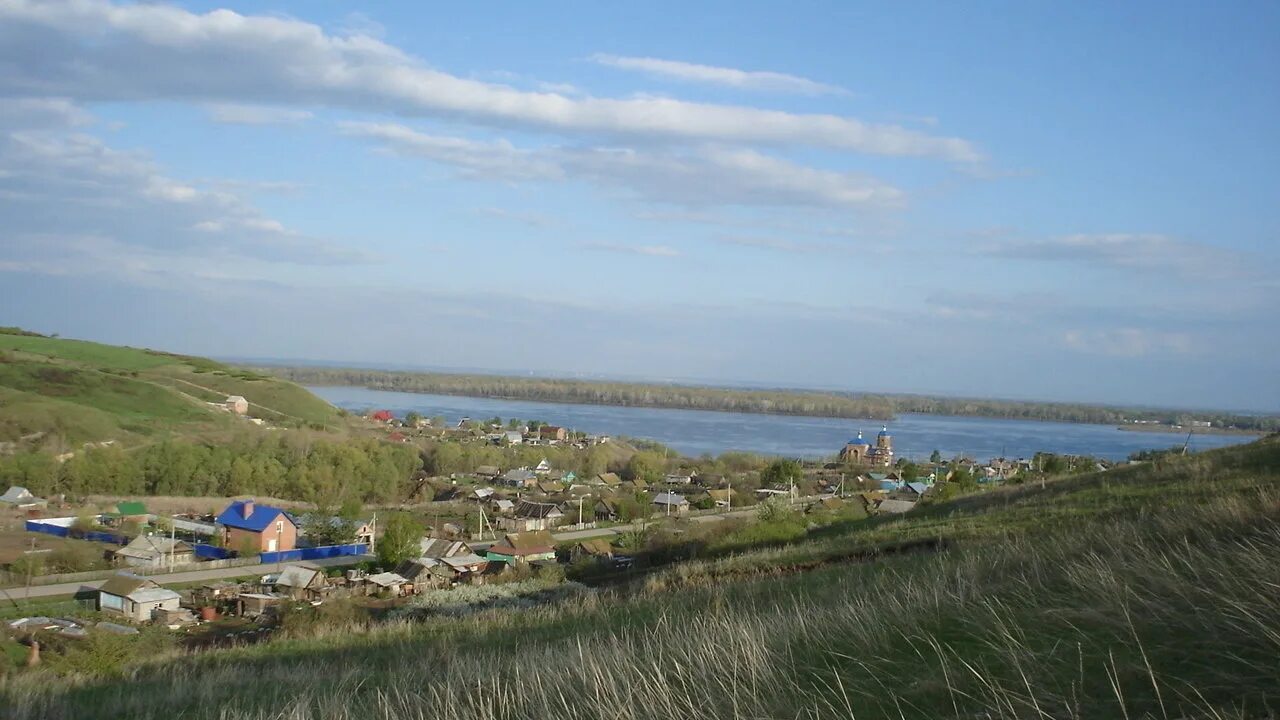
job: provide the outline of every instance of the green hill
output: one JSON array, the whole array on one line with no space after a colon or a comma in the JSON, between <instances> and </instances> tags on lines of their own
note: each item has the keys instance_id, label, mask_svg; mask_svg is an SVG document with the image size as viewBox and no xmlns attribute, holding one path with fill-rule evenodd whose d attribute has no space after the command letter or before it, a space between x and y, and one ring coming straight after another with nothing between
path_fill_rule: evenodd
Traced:
<instances>
[{"instance_id":1,"label":"green hill","mask_svg":"<svg viewBox=\"0 0 1280 720\"><path fill-rule=\"evenodd\" d=\"M69 445L107 440L131 441L157 435L206 433L229 429L244 421L208 404L221 402L229 395L243 395L250 403L250 415L277 425L337 425L338 410L297 385L205 359L155 351L35 335L9 329L0 333L0 441L14 441L26 437L35 444L48 437L57 437Z\"/></svg>"},{"instance_id":2,"label":"green hill","mask_svg":"<svg viewBox=\"0 0 1280 720\"><path fill-rule=\"evenodd\" d=\"M150 650L136 662L105 637L76 658L80 679L57 679L52 668L0 680L0 696L14 718L81 717L101 711L134 718L631 718L1274 718L1280 696L1280 440L1272 438L1246 445L1084 476L1000 489L919 508L905 515L854 520L803 530L794 541L673 564L618 585L449 615L401 610L397 620L370 619L333 608L307 624L297 615L286 619L284 637L253 646L188 655Z\"/></svg>"}]
</instances>

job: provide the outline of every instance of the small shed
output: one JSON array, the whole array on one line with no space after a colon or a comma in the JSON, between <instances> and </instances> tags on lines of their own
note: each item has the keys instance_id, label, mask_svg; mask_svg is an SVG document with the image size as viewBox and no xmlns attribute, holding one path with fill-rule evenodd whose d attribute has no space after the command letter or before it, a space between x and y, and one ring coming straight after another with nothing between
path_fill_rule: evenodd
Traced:
<instances>
[{"instance_id":1,"label":"small shed","mask_svg":"<svg viewBox=\"0 0 1280 720\"><path fill-rule=\"evenodd\" d=\"M180 597L178 593L161 587L155 581L129 573L120 573L107 580L99 589L98 605L100 611L117 614L135 621L144 622L152 620L157 610L177 610L180 606Z\"/></svg>"},{"instance_id":2,"label":"small shed","mask_svg":"<svg viewBox=\"0 0 1280 720\"><path fill-rule=\"evenodd\" d=\"M248 413L249 407L249 403L243 396L235 395L229 395L224 402L226 409L238 415L244 415Z\"/></svg>"},{"instance_id":3,"label":"small shed","mask_svg":"<svg viewBox=\"0 0 1280 720\"><path fill-rule=\"evenodd\" d=\"M370 575L365 578L367 584L366 587L375 592L387 592L394 596L400 595L403 586L409 582L406 578L394 572L384 572Z\"/></svg>"}]
</instances>

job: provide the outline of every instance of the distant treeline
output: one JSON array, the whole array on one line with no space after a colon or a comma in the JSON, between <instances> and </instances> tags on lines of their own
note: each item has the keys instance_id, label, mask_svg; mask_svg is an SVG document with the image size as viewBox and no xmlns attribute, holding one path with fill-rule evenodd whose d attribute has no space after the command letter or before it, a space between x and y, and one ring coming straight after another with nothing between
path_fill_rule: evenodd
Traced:
<instances>
[{"instance_id":1,"label":"distant treeline","mask_svg":"<svg viewBox=\"0 0 1280 720\"><path fill-rule=\"evenodd\" d=\"M253 494L335 505L344 501L387 502L400 499L423 464L418 450L408 445L363 438L343 441L316 440L301 434L282 434L275 436L246 436L216 445L185 441L167 441L131 450L113 446L88 449L61 463L48 453L31 452L0 456L0 486L21 485L42 497L62 493L75 496L89 494L215 496Z\"/></svg>"},{"instance_id":2,"label":"distant treeline","mask_svg":"<svg viewBox=\"0 0 1280 720\"><path fill-rule=\"evenodd\" d=\"M303 384L360 386L381 390L583 404L854 418L892 419L892 404L882 396L846 397L829 393L796 391L748 390L609 382L502 377L498 376L374 371L353 369L298 368L261 368L266 372Z\"/></svg>"},{"instance_id":3,"label":"distant treeline","mask_svg":"<svg viewBox=\"0 0 1280 720\"><path fill-rule=\"evenodd\" d=\"M1142 409L1066 403L972 399L909 395L882 395L794 390L754 390L673 385L435 373L304 367L268 367L260 370L303 384L358 386L381 390L553 402L828 417L890 420L900 413L912 413L1106 424L1120 424L1137 420L1186 425L1193 420L1212 422L1214 427L1269 432L1280 431L1280 417L1238 415L1225 413Z\"/></svg>"}]
</instances>

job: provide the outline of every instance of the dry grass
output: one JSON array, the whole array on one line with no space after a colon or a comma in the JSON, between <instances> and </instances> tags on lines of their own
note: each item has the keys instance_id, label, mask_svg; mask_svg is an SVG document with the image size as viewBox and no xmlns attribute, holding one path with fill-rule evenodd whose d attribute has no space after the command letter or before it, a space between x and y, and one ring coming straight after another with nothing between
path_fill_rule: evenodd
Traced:
<instances>
[{"instance_id":1,"label":"dry grass","mask_svg":"<svg viewBox=\"0 0 1280 720\"><path fill-rule=\"evenodd\" d=\"M1087 477L1070 487L1013 491L982 504L952 508L707 564L681 582L677 567L636 593L590 593L541 607L379 625L341 624L299 639L193 657L165 658L135 666L118 677L53 677L37 672L0 681L0 693L14 719L93 717L257 719L497 718L1243 718L1276 716L1280 698L1280 490L1272 454L1259 466L1247 454L1219 456L1217 468L1191 464L1136 473L1119 489ZM953 550L831 565L793 576L726 582L714 563L756 568L792 553L823 553L885 534L935 536L941 526L955 530ZM1202 499L1192 477L1211 474L1215 484ZM1043 511L1046 523L1026 533L1027 519ZM966 524L984 516L989 532L980 534Z\"/></svg>"}]
</instances>

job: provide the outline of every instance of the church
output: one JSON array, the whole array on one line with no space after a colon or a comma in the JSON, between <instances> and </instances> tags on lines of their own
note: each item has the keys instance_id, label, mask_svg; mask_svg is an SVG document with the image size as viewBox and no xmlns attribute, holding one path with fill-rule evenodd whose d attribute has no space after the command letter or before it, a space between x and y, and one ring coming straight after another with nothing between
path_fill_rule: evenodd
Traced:
<instances>
[{"instance_id":1,"label":"church","mask_svg":"<svg viewBox=\"0 0 1280 720\"><path fill-rule=\"evenodd\" d=\"M892 464L893 458L892 439L885 426L877 436L874 447L864 439L860 430L857 437L848 442L840 452L840 460L844 462L857 465L880 466L888 467Z\"/></svg>"}]
</instances>

